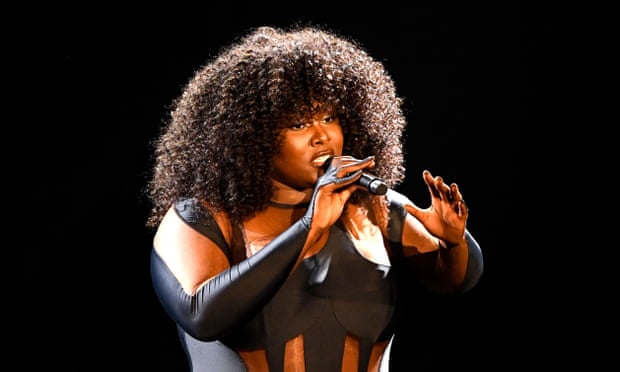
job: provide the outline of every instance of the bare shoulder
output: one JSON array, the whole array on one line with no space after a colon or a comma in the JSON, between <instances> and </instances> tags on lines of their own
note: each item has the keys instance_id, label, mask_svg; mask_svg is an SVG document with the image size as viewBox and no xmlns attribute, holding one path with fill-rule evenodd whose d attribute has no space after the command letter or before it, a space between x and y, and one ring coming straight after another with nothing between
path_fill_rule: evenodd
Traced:
<instances>
[{"instance_id":1,"label":"bare shoulder","mask_svg":"<svg viewBox=\"0 0 620 372\"><path fill-rule=\"evenodd\" d=\"M173 206L169 209L159 225L154 238L154 249L166 264L188 294L192 294L207 280L230 266L228 258L217 243L211 238L193 227L179 215Z\"/></svg>"}]
</instances>

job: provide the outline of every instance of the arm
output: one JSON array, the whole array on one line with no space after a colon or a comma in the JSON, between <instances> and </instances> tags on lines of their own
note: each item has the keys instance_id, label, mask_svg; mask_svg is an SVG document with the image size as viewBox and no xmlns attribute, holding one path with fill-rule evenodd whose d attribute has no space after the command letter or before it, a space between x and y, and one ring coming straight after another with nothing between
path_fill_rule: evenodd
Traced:
<instances>
[{"instance_id":1,"label":"arm","mask_svg":"<svg viewBox=\"0 0 620 372\"><path fill-rule=\"evenodd\" d=\"M483 270L483 258L479 245L466 228L466 220L469 213L456 184L449 186L445 185L440 177L434 178L425 170L424 178L431 192L432 202L431 207L424 209L418 207L402 194L392 190L388 192L387 196L390 209L389 238L392 242L400 243L403 247L403 253L419 272L421 281L435 292L465 292L474 287L480 278Z\"/></svg>"},{"instance_id":2,"label":"arm","mask_svg":"<svg viewBox=\"0 0 620 372\"><path fill-rule=\"evenodd\" d=\"M172 208L162 221L156 234L151 259L151 277L156 294L169 316L193 337L207 341L217 339L224 333L240 322L248 320L268 302L303 258L320 250L327 238L327 231L339 218L346 202L357 186L352 184L360 175L343 176L367 166L372 160L355 161L347 158L332 163L318 180L305 215L255 254L238 263L232 265L215 241L225 242L226 238L215 238L221 234L212 234L212 239L187 225Z\"/></svg>"},{"instance_id":3,"label":"arm","mask_svg":"<svg viewBox=\"0 0 620 372\"><path fill-rule=\"evenodd\" d=\"M215 340L237 323L248 319L260 309L278 289L292 270L304 245L309 230L301 219L254 255L234 265L227 267L220 263L219 267L211 265L210 271L220 271L216 274L207 273L208 278L192 295L187 292L177 277L183 278L182 269L174 269L175 258L168 251L168 247L156 245L151 256L151 277L156 294L164 308L171 318L188 333L194 337L206 341ZM201 251L202 259L223 263L221 250L213 243L204 242L207 238L197 239L186 236L184 240L194 240L200 242L202 246L192 248ZM188 265L192 266L193 257L188 257ZM181 245L189 244L180 240Z\"/></svg>"}]
</instances>

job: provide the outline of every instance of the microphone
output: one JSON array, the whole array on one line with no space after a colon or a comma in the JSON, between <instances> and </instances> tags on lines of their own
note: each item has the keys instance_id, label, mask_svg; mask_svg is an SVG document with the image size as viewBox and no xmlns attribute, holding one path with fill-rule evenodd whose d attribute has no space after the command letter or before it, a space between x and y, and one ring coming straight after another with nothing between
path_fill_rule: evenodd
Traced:
<instances>
[{"instance_id":1,"label":"microphone","mask_svg":"<svg viewBox=\"0 0 620 372\"><path fill-rule=\"evenodd\" d=\"M375 195L382 195L386 194L388 190L388 186L382 179L378 177L368 173L362 172L362 176L356 181L356 184L365 188L371 193ZM324 169L327 169L333 159L333 156L327 159L323 165Z\"/></svg>"},{"instance_id":2,"label":"microphone","mask_svg":"<svg viewBox=\"0 0 620 372\"><path fill-rule=\"evenodd\" d=\"M358 179L357 184L364 187L371 193L375 195L383 195L387 193L388 187L386 183L381 179L373 175L366 173L362 173L362 176Z\"/></svg>"}]
</instances>

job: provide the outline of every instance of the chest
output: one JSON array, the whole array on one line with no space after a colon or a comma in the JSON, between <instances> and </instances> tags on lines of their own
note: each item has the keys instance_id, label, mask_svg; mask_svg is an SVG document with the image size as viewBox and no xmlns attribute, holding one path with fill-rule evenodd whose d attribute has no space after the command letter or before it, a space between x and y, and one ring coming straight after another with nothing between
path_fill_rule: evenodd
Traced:
<instances>
[{"instance_id":1,"label":"chest","mask_svg":"<svg viewBox=\"0 0 620 372\"><path fill-rule=\"evenodd\" d=\"M363 209L356 207L351 207L346 209L339 222L341 229L345 234L358 254L367 260L377 264L389 265L390 261L385 246L387 242L378 226L371 221ZM269 207L253 218L243 223L242 230L243 239L246 250L246 256L253 255L303 216L306 211L305 208L279 208Z\"/></svg>"}]
</instances>

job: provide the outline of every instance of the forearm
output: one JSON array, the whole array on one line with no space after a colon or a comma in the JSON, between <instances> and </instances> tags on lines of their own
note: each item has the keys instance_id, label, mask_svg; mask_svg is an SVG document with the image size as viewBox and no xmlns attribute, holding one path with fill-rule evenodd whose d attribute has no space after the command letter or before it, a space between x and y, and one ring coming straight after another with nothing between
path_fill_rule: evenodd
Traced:
<instances>
[{"instance_id":1,"label":"forearm","mask_svg":"<svg viewBox=\"0 0 620 372\"><path fill-rule=\"evenodd\" d=\"M233 326L250 318L272 297L293 269L305 244L308 233L307 225L299 220L253 256L232 266L209 280L193 295L188 295L177 280L153 249L151 261L151 274L155 292L166 311L187 333L201 340L215 340Z\"/></svg>"},{"instance_id":2,"label":"forearm","mask_svg":"<svg viewBox=\"0 0 620 372\"><path fill-rule=\"evenodd\" d=\"M438 251L435 269L438 283L442 283L437 290L449 292L466 292L475 286L481 276L483 269L483 260L481 251L478 244L470 233L466 229L464 241L459 245L452 247L444 247L441 243Z\"/></svg>"},{"instance_id":3,"label":"forearm","mask_svg":"<svg viewBox=\"0 0 620 372\"><path fill-rule=\"evenodd\" d=\"M419 270L421 279L431 288L435 291L444 292L464 292L470 290L478 282L483 270L483 257L480 247L469 231L465 231L464 238L460 244L447 247L438 239L432 236L424 237L420 228L420 222L410 217L407 223L409 214L404 205L412 202L402 194L390 190L388 197L389 212L388 235L390 241L404 247L402 254L408 258ZM404 238L405 234L409 234L407 239Z\"/></svg>"}]
</instances>

